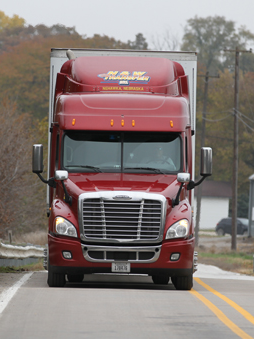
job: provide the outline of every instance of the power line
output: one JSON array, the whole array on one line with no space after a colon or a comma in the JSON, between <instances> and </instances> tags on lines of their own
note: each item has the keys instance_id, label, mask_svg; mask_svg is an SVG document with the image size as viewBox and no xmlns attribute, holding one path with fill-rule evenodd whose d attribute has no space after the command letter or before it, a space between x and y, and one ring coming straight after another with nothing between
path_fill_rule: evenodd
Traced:
<instances>
[{"instance_id":1,"label":"power line","mask_svg":"<svg viewBox=\"0 0 254 339\"><path fill-rule=\"evenodd\" d=\"M251 122L253 122L254 124L254 120L251 119L247 116L239 111L235 112L238 114L238 119L240 119L245 125L251 129L253 128L249 125L241 118L239 117L243 117L245 118ZM202 119L205 119L206 121L213 122L219 122L224 120L230 117L234 114L234 112L232 109L231 113L224 117L219 119L210 119L202 117Z\"/></svg>"},{"instance_id":2,"label":"power line","mask_svg":"<svg viewBox=\"0 0 254 339\"><path fill-rule=\"evenodd\" d=\"M241 117L238 116L238 119L247 127L252 131L254 132L254 128L253 128L250 126L245 122L244 121Z\"/></svg>"},{"instance_id":3,"label":"power line","mask_svg":"<svg viewBox=\"0 0 254 339\"><path fill-rule=\"evenodd\" d=\"M221 114L231 113L233 111L231 110L226 110L228 111L214 112L206 112L206 116L209 115L213 115L218 114L222 115ZM202 113L203 115L203 112L198 112L199 114Z\"/></svg>"},{"instance_id":4,"label":"power line","mask_svg":"<svg viewBox=\"0 0 254 339\"><path fill-rule=\"evenodd\" d=\"M251 119L239 111L236 112L241 115L242 116L243 116L248 120L254 123L254 120Z\"/></svg>"},{"instance_id":5,"label":"power line","mask_svg":"<svg viewBox=\"0 0 254 339\"><path fill-rule=\"evenodd\" d=\"M243 120L241 116L245 117L248 120L254 123L254 120L253 120L249 118L243 114L241 112L237 111L238 119L248 128L252 131L254 132L254 127L252 127L247 123ZM209 122L213 122L216 123L226 119L232 116L233 112L232 110L232 114L228 114L226 117L219 119L209 119L202 117L202 119L204 119ZM240 112L240 116L239 114Z\"/></svg>"},{"instance_id":6,"label":"power line","mask_svg":"<svg viewBox=\"0 0 254 339\"><path fill-rule=\"evenodd\" d=\"M226 119L232 116L232 114L228 114L226 117L219 119L212 119L204 118L203 116L202 120L203 119L210 122L218 122Z\"/></svg>"}]
</instances>

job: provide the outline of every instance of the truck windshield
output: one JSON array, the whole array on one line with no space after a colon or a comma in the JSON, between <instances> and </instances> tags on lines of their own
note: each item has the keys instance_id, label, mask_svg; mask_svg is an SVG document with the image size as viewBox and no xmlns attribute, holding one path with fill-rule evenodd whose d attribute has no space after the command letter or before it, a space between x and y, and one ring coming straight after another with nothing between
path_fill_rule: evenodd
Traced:
<instances>
[{"instance_id":1,"label":"truck windshield","mask_svg":"<svg viewBox=\"0 0 254 339\"><path fill-rule=\"evenodd\" d=\"M135 173L175 173L181 171L182 163L182 140L179 133L145 132L112 132L98 131L94 132L88 131L67 131L64 136L62 159L63 168L71 172L112 172Z\"/></svg>"}]
</instances>

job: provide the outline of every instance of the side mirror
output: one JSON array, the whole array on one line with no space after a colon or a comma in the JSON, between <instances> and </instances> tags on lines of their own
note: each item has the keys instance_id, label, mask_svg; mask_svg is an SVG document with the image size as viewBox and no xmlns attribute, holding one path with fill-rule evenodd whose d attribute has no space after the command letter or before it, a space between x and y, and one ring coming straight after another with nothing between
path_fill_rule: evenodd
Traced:
<instances>
[{"instance_id":1,"label":"side mirror","mask_svg":"<svg viewBox=\"0 0 254 339\"><path fill-rule=\"evenodd\" d=\"M32 164L32 169L33 173L37 174L40 179L42 182L47 184L51 187L56 187L55 183L54 178L49 178L49 180L45 180L42 176L41 174L43 171L43 145L41 144L36 144L34 145L33 145Z\"/></svg>"},{"instance_id":2,"label":"side mirror","mask_svg":"<svg viewBox=\"0 0 254 339\"><path fill-rule=\"evenodd\" d=\"M197 182L195 182L191 180L188 185L187 188L189 190L193 189L194 187L199 185L203 182L205 178L212 175L212 149L209 147L202 147L201 150L201 156L200 171L200 175L203 177Z\"/></svg>"},{"instance_id":3,"label":"side mirror","mask_svg":"<svg viewBox=\"0 0 254 339\"><path fill-rule=\"evenodd\" d=\"M33 173L39 174L43 172L43 145L39 144L35 144L36 145L33 145L32 163L32 169Z\"/></svg>"},{"instance_id":4,"label":"side mirror","mask_svg":"<svg viewBox=\"0 0 254 339\"><path fill-rule=\"evenodd\" d=\"M178 173L177 176L177 181L181 183L186 183L190 182L190 173Z\"/></svg>"},{"instance_id":5,"label":"side mirror","mask_svg":"<svg viewBox=\"0 0 254 339\"><path fill-rule=\"evenodd\" d=\"M202 147L201 150L201 157L200 174L202 176L211 176L212 174L212 148L208 147Z\"/></svg>"},{"instance_id":6,"label":"side mirror","mask_svg":"<svg viewBox=\"0 0 254 339\"><path fill-rule=\"evenodd\" d=\"M68 171L62 170L56 170L55 173L55 180L60 180L60 181L68 179Z\"/></svg>"}]
</instances>

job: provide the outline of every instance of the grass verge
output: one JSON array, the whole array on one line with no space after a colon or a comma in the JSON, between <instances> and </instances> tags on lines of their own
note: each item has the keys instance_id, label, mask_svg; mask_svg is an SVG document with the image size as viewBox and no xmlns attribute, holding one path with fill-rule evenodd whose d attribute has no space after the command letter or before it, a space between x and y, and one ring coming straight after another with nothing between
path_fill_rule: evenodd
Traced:
<instances>
[{"instance_id":1,"label":"grass verge","mask_svg":"<svg viewBox=\"0 0 254 339\"><path fill-rule=\"evenodd\" d=\"M40 260L38 263L32 264L27 265L18 267L0 267L0 273L16 273L32 271L39 271L44 270L43 265L43 260Z\"/></svg>"},{"instance_id":2,"label":"grass verge","mask_svg":"<svg viewBox=\"0 0 254 339\"><path fill-rule=\"evenodd\" d=\"M219 253L203 252L199 250L198 253L198 263L216 266L224 270L254 276L253 267L253 255L244 253L233 252L225 253Z\"/></svg>"}]
</instances>

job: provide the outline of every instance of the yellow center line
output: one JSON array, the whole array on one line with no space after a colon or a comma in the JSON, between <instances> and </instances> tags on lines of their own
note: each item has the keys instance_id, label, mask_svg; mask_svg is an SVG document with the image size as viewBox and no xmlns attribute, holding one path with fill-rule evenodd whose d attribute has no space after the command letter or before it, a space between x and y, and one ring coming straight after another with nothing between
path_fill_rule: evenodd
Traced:
<instances>
[{"instance_id":1,"label":"yellow center line","mask_svg":"<svg viewBox=\"0 0 254 339\"><path fill-rule=\"evenodd\" d=\"M194 280L205 288L209 291L223 300L236 310L251 323L254 324L254 317L248 312L241 307L233 301L228 298L217 291L213 289L213 288L206 284L199 278L194 278Z\"/></svg>"},{"instance_id":2,"label":"yellow center line","mask_svg":"<svg viewBox=\"0 0 254 339\"><path fill-rule=\"evenodd\" d=\"M247 333L242 330L236 325L220 310L212 303L207 299L199 293L193 289L190 291L188 291L204 303L218 318L221 321L232 331L241 338L244 339L253 339L253 337L249 336Z\"/></svg>"}]
</instances>

